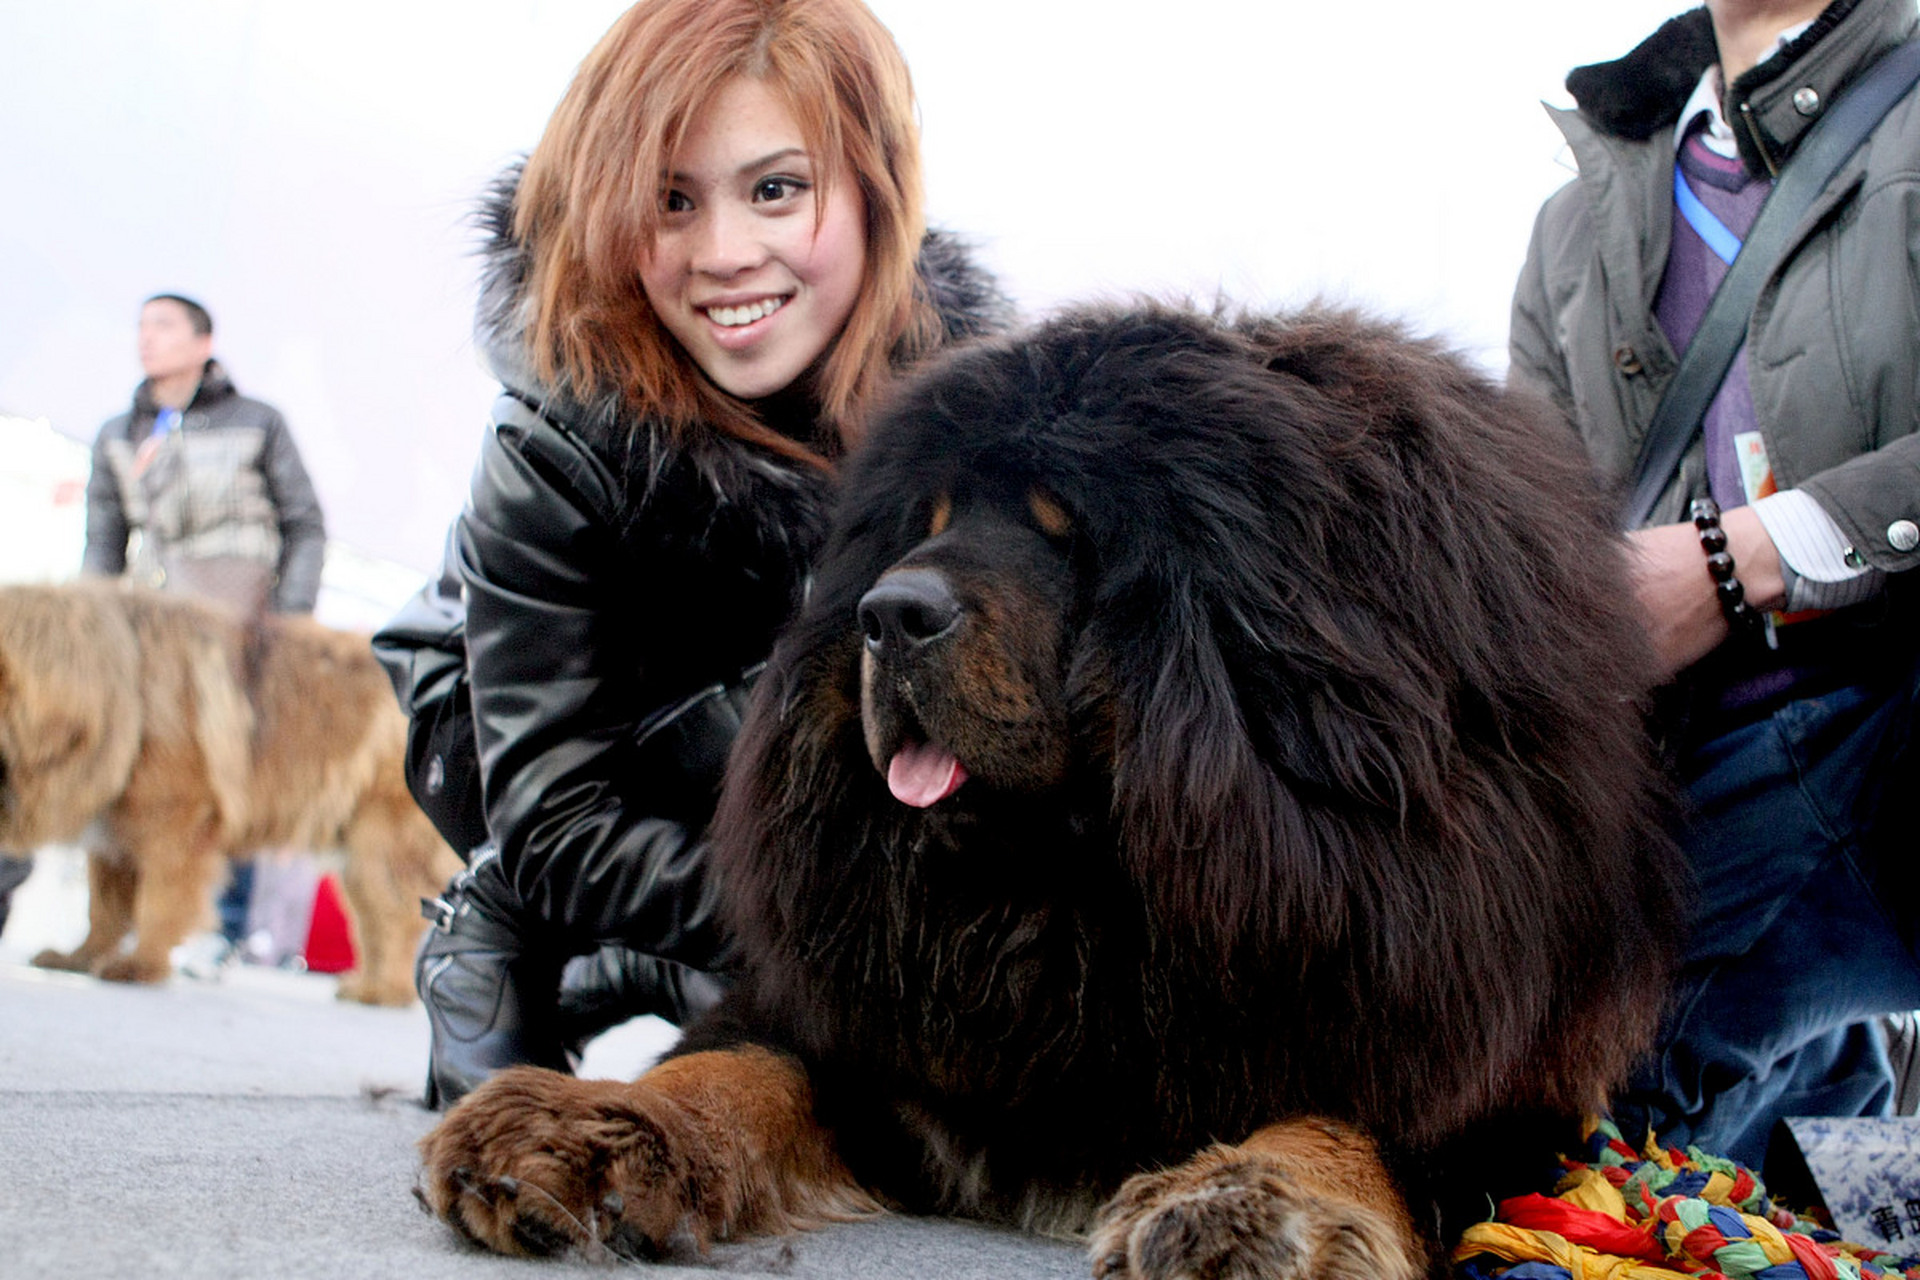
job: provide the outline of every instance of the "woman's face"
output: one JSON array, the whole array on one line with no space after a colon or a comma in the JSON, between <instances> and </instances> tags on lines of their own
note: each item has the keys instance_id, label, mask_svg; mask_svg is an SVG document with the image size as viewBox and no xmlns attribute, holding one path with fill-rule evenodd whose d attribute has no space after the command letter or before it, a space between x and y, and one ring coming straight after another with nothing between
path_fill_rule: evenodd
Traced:
<instances>
[{"instance_id":1,"label":"woman's face","mask_svg":"<svg viewBox=\"0 0 1920 1280\"><path fill-rule=\"evenodd\" d=\"M663 219L657 240L641 260L640 275L646 296L667 329L713 382L736 398L757 399L783 390L816 362L838 337L858 297L866 262L865 206L856 181L843 172L816 213L815 190L819 170L789 112L764 84L743 76L723 88L706 111L695 120L665 181Z\"/></svg>"}]
</instances>

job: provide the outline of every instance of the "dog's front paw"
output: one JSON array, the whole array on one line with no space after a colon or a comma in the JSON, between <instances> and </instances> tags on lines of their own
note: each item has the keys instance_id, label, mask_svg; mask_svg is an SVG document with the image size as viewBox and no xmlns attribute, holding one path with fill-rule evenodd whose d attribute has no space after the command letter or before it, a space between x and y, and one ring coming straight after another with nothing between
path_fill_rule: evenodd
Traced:
<instances>
[{"instance_id":1,"label":"dog's front paw","mask_svg":"<svg viewBox=\"0 0 1920 1280\"><path fill-rule=\"evenodd\" d=\"M406 1007L415 1002L416 994L410 978L390 975L379 977L364 969L356 969L340 975L336 989L336 997L340 1000L385 1007Z\"/></svg>"},{"instance_id":2,"label":"dog's front paw","mask_svg":"<svg viewBox=\"0 0 1920 1280\"><path fill-rule=\"evenodd\" d=\"M33 966L51 970L74 972L85 972L89 966L87 960L78 953L61 952L51 947L40 951L33 956L30 962Z\"/></svg>"},{"instance_id":3,"label":"dog's front paw","mask_svg":"<svg viewBox=\"0 0 1920 1280\"><path fill-rule=\"evenodd\" d=\"M1424 1259L1413 1256L1408 1238L1386 1217L1358 1204L1317 1198L1289 1180L1275 1161L1222 1149L1170 1170L1131 1177L1103 1210L1090 1244L1094 1275L1102 1280L1180 1280L1199 1276L1229 1280L1410 1280L1426 1272Z\"/></svg>"},{"instance_id":4,"label":"dog's front paw","mask_svg":"<svg viewBox=\"0 0 1920 1280\"><path fill-rule=\"evenodd\" d=\"M417 1193L426 1207L466 1237L496 1252L542 1256L578 1249L591 1255L657 1256L683 1231L704 1248L712 1232L698 1211L711 1164L699 1131L673 1100L643 1084L579 1080L558 1072L524 1067L501 1072L460 1102L420 1143L423 1167Z\"/></svg>"},{"instance_id":5,"label":"dog's front paw","mask_svg":"<svg viewBox=\"0 0 1920 1280\"><path fill-rule=\"evenodd\" d=\"M164 959L157 960L135 952L109 956L93 964L92 971L96 977L108 982L154 984L166 981L172 971Z\"/></svg>"}]
</instances>

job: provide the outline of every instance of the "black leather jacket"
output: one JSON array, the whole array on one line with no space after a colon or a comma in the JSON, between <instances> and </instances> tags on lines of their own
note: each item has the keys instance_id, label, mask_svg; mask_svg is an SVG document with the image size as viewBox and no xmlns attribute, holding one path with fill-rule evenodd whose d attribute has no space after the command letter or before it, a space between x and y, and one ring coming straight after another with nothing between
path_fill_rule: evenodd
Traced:
<instances>
[{"instance_id":1,"label":"black leather jacket","mask_svg":"<svg viewBox=\"0 0 1920 1280\"><path fill-rule=\"evenodd\" d=\"M545 391L524 374L516 330L485 334L505 384L450 549L451 566L374 639L412 721L409 764L414 793L457 847L469 847L478 833L468 778L476 776L498 858L487 861L521 909L516 924L545 945L581 953L610 940L697 967L709 967L721 952L698 834L710 814L744 683L800 600L811 560L824 535L831 492L826 473L714 433L677 446L625 413L618 401L574 402ZM995 288L949 239L929 237L921 273L953 337L1001 328L1010 310ZM482 317L513 317L519 264L495 262ZM464 690L472 701L470 735L457 708Z\"/></svg>"},{"instance_id":2,"label":"black leather jacket","mask_svg":"<svg viewBox=\"0 0 1920 1280\"><path fill-rule=\"evenodd\" d=\"M719 772L693 777L670 752L643 749L645 728L663 712L711 687L734 684L770 650L775 633L799 603L808 566L824 535L829 492L825 474L721 438L615 463L572 430L506 397L482 450L469 505L457 524L455 556L466 602L466 648L486 824L499 850L499 866L528 918L554 924L568 950L613 940L704 968L712 945L695 836L710 814Z\"/></svg>"}]
</instances>

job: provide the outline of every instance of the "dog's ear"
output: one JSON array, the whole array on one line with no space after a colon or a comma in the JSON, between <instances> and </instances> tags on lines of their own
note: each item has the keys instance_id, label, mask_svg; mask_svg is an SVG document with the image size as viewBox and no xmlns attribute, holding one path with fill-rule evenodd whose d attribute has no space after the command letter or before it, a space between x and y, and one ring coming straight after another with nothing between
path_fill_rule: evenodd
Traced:
<instances>
[{"instance_id":1,"label":"dog's ear","mask_svg":"<svg viewBox=\"0 0 1920 1280\"><path fill-rule=\"evenodd\" d=\"M1236 936L1266 913L1279 882L1272 877L1283 795L1271 768L1261 757L1242 705L1242 697L1211 619L1190 581L1165 583L1148 596L1154 606L1132 614L1150 630L1096 640L1110 662L1122 664L1104 677L1112 686L1114 805L1123 855L1136 882L1161 905L1166 920L1199 922L1211 915L1221 926L1194 929L1197 936Z\"/></svg>"},{"instance_id":2,"label":"dog's ear","mask_svg":"<svg viewBox=\"0 0 1920 1280\"><path fill-rule=\"evenodd\" d=\"M1355 853L1355 833L1365 827L1396 828L1440 773L1431 746L1414 730L1431 715L1431 691L1392 677L1377 655L1398 649L1383 627L1371 627L1365 613L1340 615L1295 592L1283 612L1276 595L1263 610L1253 603L1272 583L1229 585L1216 562L1139 589L1142 608L1123 611L1129 631L1095 640L1117 662L1133 664L1105 674L1113 691L1114 807L1133 877L1177 919L1218 918L1229 936L1272 939L1280 929L1338 928L1334 893Z\"/></svg>"}]
</instances>

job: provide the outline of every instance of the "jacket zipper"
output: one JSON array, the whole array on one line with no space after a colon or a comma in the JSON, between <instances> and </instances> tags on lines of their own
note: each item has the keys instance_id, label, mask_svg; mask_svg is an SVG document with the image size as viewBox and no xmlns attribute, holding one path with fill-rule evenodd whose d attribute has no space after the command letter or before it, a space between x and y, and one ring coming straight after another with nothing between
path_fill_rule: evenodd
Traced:
<instances>
[{"instance_id":1,"label":"jacket zipper","mask_svg":"<svg viewBox=\"0 0 1920 1280\"><path fill-rule=\"evenodd\" d=\"M1739 113L1755 146L1772 179L1777 181L1779 177L1779 170L1760 132L1749 101L1742 101L1739 105Z\"/></svg>"}]
</instances>

